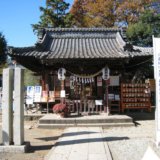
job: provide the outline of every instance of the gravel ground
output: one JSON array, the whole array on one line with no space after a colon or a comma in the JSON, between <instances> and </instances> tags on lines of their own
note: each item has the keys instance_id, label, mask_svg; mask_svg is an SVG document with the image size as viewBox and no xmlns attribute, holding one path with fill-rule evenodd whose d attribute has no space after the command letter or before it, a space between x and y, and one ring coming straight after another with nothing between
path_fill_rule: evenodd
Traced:
<instances>
[{"instance_id":1,"label":"gravel ground","mask_svg":"<svg viewBox=\"0 0 160 160\"><path fill-rule=\"evenodd\" d=\"M155 141L155 121L153 120L144 120L140 121L137 121L137 126L135 127L122 127L108 128L103 130L110 149L113 157L113 160L141 160L147 148L150 143ZM0 153L0 160L22 160L20 159L27 160L42 160L62 133L64 131L62 130L56 129L52 130L42 129L38 129L36 126L36 121L28 121L26 122L25 123L25 140L31 142L31 147L29 153L23 154L4 154ZM0 137L1 137L1 124L0 126ZM160 157L160 150L156 150L159 154ZM1 117L0 119L0 125L1 123ZM0 142L1 142L1 138L0 138Z\"/></svg>"},{"instance_id":2,"label":"gravel ground","mask_svg":"<svg viewBox=\"0 0 160 160\"><path fill-rule=\"evenodd\" d=\"M104 129L104 134L108 143L114 160L131 160L129 159L136 160L141 160L144 154L147 149L147 147L155 141L155 121L153 120L146 120L144 121L137 121L137 124L139 124L135 127L126 127L128 128L120 127L114 128ZM157 151L160 153L160 150Z\"/></svg>"},{"instance_id":3,"label":"gravel ground","mask_svg":"<svg viewBox=\"0 0 160 160\"><path fill-rule=\"evenodd\" d=\"M46 155L55 143L56 141L62 133L64 131L61 129L48 130L46 129L40 129L36 127L36 123L35 121L31 121L29 122L25 122L25 141L30 141L31 145L31 146L28 153L24 154L16 153L17 154L7 153L0 153L0 160L43 160L45 155ZM0 126L0 137L1 137L1 124ZM0 142L1 142L1 138L0 138Z\"/></svg>"}]
</instances>

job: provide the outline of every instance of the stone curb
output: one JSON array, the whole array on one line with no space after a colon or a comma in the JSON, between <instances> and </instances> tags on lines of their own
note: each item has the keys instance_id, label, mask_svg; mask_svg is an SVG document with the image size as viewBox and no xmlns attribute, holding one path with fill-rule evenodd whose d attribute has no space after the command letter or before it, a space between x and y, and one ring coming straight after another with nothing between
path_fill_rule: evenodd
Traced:
<instances>
[{"instance_id":1,"label":"stone curb","mask_svg":"<svg viewBox=\"0 0 160 160\"><path fill-rule=\"evenodd\" d=\"M30 145L30 142L25 142L24 145L19 146L13 145L6 146L2 145L0 145L0 153L26 153Z\"/></svg>"}]
</instances>

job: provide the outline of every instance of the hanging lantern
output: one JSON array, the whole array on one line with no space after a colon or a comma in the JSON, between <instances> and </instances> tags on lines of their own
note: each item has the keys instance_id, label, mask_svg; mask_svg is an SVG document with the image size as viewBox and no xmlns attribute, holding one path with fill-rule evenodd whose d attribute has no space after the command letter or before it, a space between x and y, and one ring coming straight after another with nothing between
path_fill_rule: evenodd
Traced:
<instances>
[{"instance_id":1,"label":"hanging lantern","mask_svg":"<svg viewBox=\"0 0 160 160\"><path fill-rule=\"evenodd\" d=\"M82 77L82 83L84 83L84 79Z\"/></svg>"},{"instance_id":2,"label":"hanging lantern","mask_svg":"<svg viewBox=\"0 0 160 160\"><path fill-rule=\"evenodd\" d=\"M78 82L78 78L76 77L75 76L75 81Z\"/></svg>"},{"instance_id":3,"label":"hanging lantern","mask_svg":"<svg viewBox=\"0 0 160 160\"><path fill-rule=\"evenodd\" d=\"M60 68L59 70L58 68L58 79L61 80L65 80L65 76L66 70L64 68Z\"/></svg>"},{"instance_id":4,"label":"hanging lantern","mask_svg":"<svg viewBox=\"0 0 160 160\"><path fill-rule=\"evenodd\" d=\"M84 80L85 85L87 82L85 77Z\"/></svg>"},{"instance_id":5,"label":"hanging lantern","mask_svg":"<svg viewBox=\"0 0 160 160\"><path fill-rule=\"evenodd\" d=\"M75 76L73 76L73 81L75 81Z\"/></svg>"},{"instance_id":6,"label":"hanging lantern","mask_svg":"<svg viewBox=\"0 0 160 160\"><path fill-rule=\"evenodd\" d=\"M70 81L73 81L73 76L70 76Z\"/></svg>"},{"instance_id":7,"label":"hanging lantern","mask_svg":"<svg viewBox=\"0 0 160 160\"><path fill-rule=\"evenodd\" d=\"M74 85L73 76L70 76L70 89L74 89Z\"/></svg>"},{"instance_id":8,"label":"hanging lantern","mask_svg":"<svg viewBox=\"0 0 160 160\"><path fill-rule=\"evenodd\" d=\"M102 76L103 80L108 80L110 75L110 71L108 67L106 65L106 67L102 69Z\"/></svg>"}]
</instances>

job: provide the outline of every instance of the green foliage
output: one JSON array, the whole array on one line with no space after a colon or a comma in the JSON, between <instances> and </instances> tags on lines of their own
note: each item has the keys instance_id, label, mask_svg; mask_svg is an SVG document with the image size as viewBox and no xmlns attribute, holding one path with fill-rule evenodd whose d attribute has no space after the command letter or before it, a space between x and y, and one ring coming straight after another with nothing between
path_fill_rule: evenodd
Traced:
<instances>
[{"instance_id":1,"label":"green foliage","mask_svg":"<svg viewBox=\"0 0 160 160\"><path fill-rule=\"evenodd\" d=\"M147 9L145 8L152 9L149 6L153 5L151 4L156 0L133 0L135 1L127 0L121 0L121 1L119 0L118 6L116 10L116 19L120 27L121 26L131 24L135 23L139 21L139 16Z\"/></svg>"},{"instance_id":2,"label":"green foliage","mask_svg":"<svg viewBox=\"0 0 160 160\"><path fill-rule=\"evenodd\" d=\"M143 46L152 46L152 35L156 36L160 36L160 14L156 14L154 11L146 10L140 17L139 22L138 22L134 24L130 24L127 30L127 37L129 41L131 41L132 44Z\"/></svg>"},{"instance_id":3,"label":"green foliage","mask_svg":"<svg viewBox=\"0 0 160 160\"><path fill-rule=\"evenodd\" d=\"M39 85L40 81L40 77L39 76L35 76L33 72L27 69L25 69L24 74L24 85L26 86L30 86Z\"/></svg>"},{"instance_id":4,"label":"green foliage","mask_svg":"<svg viewBox=\"0 0 160 160\"><path fill-rule=\"evenodd\" d=\"M69 3L64 2L66 1L60 0L46 0L46 7L40 7L40 12L41 10L42 14L40 17L40 21L36 24L32 24L33 30L36 31L40 28L53 27L70 27L72 24L72 15L70 13L66 13L66 11L69 7Z\"/></svg>"},{"instance_id":5,"label":"green foliage","mask_svg":"<svg viewBox=\"0 0 160 160\"><path fill-rule=\"evenodd\" d=\"M7 63L3 63L2 65L1 63L0 70L0 75L4 74L3 73L3 69L8 67L8 64Z\"/></svg>"},{"instance_id":6,"label":"green foliage","mask_svg":"<svg viewBox=\"0 0 160 160\"><path fill-rule=\"evenodd\" d=\"M6 63L5 62L6 58L6 54L5 54L7 46L7 41L6 43L5 37L1 32L0 34L0 64Z\"/></svg>"}]
</instances>

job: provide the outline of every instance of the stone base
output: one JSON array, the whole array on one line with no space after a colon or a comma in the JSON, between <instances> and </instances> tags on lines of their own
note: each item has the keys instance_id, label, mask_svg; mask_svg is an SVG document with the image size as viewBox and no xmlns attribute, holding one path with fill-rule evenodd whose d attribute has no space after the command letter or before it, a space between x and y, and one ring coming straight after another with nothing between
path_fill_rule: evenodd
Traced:
<instances>
[{"instance_id":1,"label":"stone base","mask_svg":"<svg viewBox=\"0 0 160 160\"><path fill-rule=\"evenodd\" d=\"M156 153L160 160L160 145L159 143L158 145L156 141L151 141L153 142L150 142L149 148L150 146L152 150Z\"/></svg>"},{"instance_id":2,"label":"stone base","mask_svg":"<svg viewBox=\"0 0 160 160\"><path fill-rule=\"evenodd\" d=\"M20 146L14 145L4 146L6 145L0 145L0 153L26 153L30 145L30 142L25 142L24 144Z\"/></svg>"},{"instance_id":3,"label":"stone base","mask_svg":"<svg viewBox=\"0 0 160 160\"><path fill-rule=\"evenodd\" d=\"M143 160L149 160L153 159L156 160L160 160L158 156L153 149L149 146L146 151L142 159Z\"/></svg>"},{"instance_id":4,"label":"stone base","mask_svg":"<svg viewBox=\"0 0 160 160\"><path fill-rule=\"evenodd\" d=\"M126 127L135 126L135 125L132 118L125 115L113 115L109 116L103 115L79 116L72 116L65 118L60 118L56 116L58 115L53 114L50 114L46 115L39 120L38 126L39 128L48 129L62 128L71 127L101 127L105 128L112 127Z\"/></svg>"},{"instance_id":5,"label":"stone base","mask_svg":"<svg viewBox=\"0 0 160 160\"><path fill-rule=\"evenodd\" d=\"M108 116L112 114L106 112L102 112L102 113L99 114L101 115Z\"/></svg>"}]
</instances>

